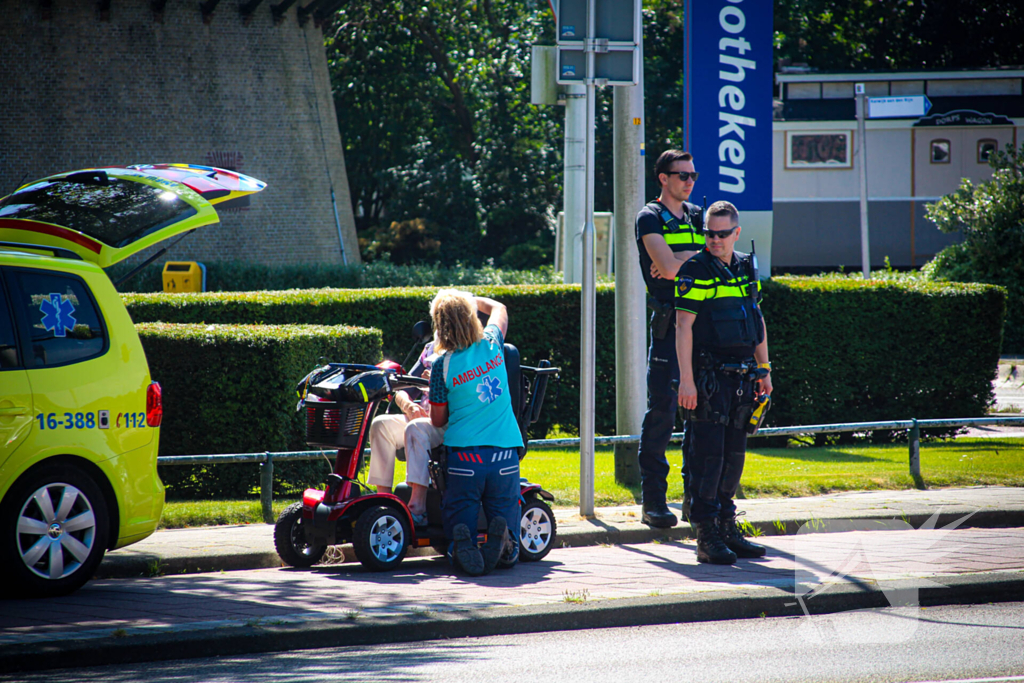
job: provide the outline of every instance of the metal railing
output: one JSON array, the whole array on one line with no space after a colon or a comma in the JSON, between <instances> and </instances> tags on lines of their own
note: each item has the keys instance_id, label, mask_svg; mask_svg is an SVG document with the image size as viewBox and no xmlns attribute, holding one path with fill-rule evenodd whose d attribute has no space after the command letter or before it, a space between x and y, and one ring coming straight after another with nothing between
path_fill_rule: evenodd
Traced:
<instances>
[{"instance_id":1,"label":"metal railing","mask_svg":"<svg viewBox=\"0 0 1024 683\"><path fill-rule=\"evenodd\" d=\"M785 436L823 433L864 432L882 430L909 430L908 447L909 472L919 488L923 488L920 466L920 430L930 428L1016 424L1024 425L1024 417L987 417L983 418L917 419L875 422L843 423L764 428L758 431L758 436ZM267 523L273 523L272 492L274 462L315 460L323 458L333 463L334 451L317 450L311 451L265 452L259 453L167 456L158 457L158 466L179 465L258 463L261 467L261 506L264 519ZM530 448L565 448L579 445L580 438L543 439L527 441ZM595 446L639 443L640 435L624 435L620 436L598 437L594 439ZM683 432L672 434L671 441L677 442L682 440ZM369 455L369 448L363 452Z\"/></svg>"}]
</instances>

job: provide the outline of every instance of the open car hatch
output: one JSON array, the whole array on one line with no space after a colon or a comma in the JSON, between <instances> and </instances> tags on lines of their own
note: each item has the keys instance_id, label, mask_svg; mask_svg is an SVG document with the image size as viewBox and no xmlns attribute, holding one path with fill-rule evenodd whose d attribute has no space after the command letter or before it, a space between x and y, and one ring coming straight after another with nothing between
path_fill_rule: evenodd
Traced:
<instances>
[{"instance_id":1,"label":"open car hatch","mask_svg":"<svg viewBox=\"0 0 1024 683\"><path fill-rule=\"evenodd\" d=\"M126 167L182 183L198 193L211 204L216 205L220 208L233 208L247 205L249 196L266 188L266 183L251 177L229 170L202 165L167 163L168 164L136 165Z\"/></svg>"},{"instance_id":2,"label":"open car hatch","mask_svg":"<svg viewBox=\"0 0 1024 683\"><path fill-rule=\"evenodd\" d=\"M25 185L0 201L0 241L42 245L69 250L102 267L108 267L162 241L220 221L212 204L238 200L266 188L263 182L227 170L181 164L88 169L54 175Z\"/></svg>"}]
</instances>

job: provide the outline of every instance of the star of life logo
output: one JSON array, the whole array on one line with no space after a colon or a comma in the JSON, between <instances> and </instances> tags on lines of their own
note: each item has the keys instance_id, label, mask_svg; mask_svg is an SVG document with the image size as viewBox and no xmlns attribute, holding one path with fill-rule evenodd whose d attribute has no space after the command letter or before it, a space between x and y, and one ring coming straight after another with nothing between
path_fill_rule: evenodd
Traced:
<instances>
[{"instance_id":1,"label":"star of life logo","mask_svg":"<svg viewBox=\"0 0 1024 683\"><path fill-rule=\"evenodd\" d=\"M935 512L918 530L903 520L851 519L813 520L802 525L795 538L794 558L795 568L794 593L797 602L786 602L787 607L798 604L803 612L799 632L809 642L890 643L907 642L917 631L920 615L919 590L943 585L923 577L940 573L942 568L938 561L954 549L947 536L972 516L972 512L936 530L939 513ZM816 599L841 585L859 588L865 591L881 591L889 606L884 612L892 618L888 628L869 630L849 626L849 619L839 619L835 615L813 614ZM830 543L822 535L843 534ZM883 543L876 532L885 532L887 542ZM899 534L898 543L892 543L892 534Z\"/></svg>"},{"instance_id":2,"label":"star of life logo","mask_svg":"<svg viewBox=\"0 0 1024 683\"><path fill-rule=\"evenodd\" d=\"M477 390L479 401L489 404L498 399L503 392L500 381L496 378L492 377L485 377L478 385Z\"/></svg>"},{"instance_id":3,"label":"star of life logo","mask_svg":"<svg viewBox=\"0 0 1024 683\"><path fill-rule=\"evenodd\" d=\"M44 299L40 305L40 310L43 314L41 322L45 329L53 332L56 337L65 338L67 330L73 330L77 322L73 315L75 308L71 301L58 293L50 293L47 299Z\"/></svg>"}]
</instances>

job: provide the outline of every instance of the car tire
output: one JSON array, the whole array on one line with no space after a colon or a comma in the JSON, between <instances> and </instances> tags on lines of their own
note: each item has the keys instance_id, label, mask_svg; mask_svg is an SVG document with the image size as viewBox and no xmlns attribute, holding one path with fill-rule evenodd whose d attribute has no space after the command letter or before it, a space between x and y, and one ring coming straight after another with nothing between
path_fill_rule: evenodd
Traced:
<instances>
[{"instance_id":1,"label":"car tire","mask_svg":"<svg viewBox=\"0 0 1024 683\"><path fill-rule=\"evenodd\" d=\"M274 530L274 537L275 547L282 561L289 566L303 568L311 567L321 561L326 551L326 545L310 545L306 539L304 524L302 513L303 506L302 502L296 502L284 509L277 520Z\"/></svg>"},{"instance_id":2,"label":"car tire","mask_svg":"<svg viewBox=\"0 0 1024 683\"><path fill-rule=\"evenodd\" d=\"M520 561L538 561L545 557L553 547L557 534L557 525L551 508L543 501L537 498L530 498L522 509L520 529Z\"/></svg>"},{"instance_id":3,"label":"car tire","mask_svg":"<svg viewBox=\"0 0 1024 683\"><path fill-rule=\"evenodd\" d=\"M390 506L382 505L369 508L361 514L354 525L353 538L353 545L356 556L364 567L373 571L385 571L396 567L405 557L411 537L406 515Z\"/></svg>"},{"instance_id":4,"label":"car tire","mask_svg":"<svg viewBox=\"0 0 1024 683\"><path fill-rule=\"evenodd\" d=\"M63 595L76 591L90 579L104 556L108 541L109 520L106 501L99 487L91 476L73 464L48 464L34 471L13 486L0 507L0 569L7 579L3 590L19 597L49 597Z\"/></svg>"}]
</instances>

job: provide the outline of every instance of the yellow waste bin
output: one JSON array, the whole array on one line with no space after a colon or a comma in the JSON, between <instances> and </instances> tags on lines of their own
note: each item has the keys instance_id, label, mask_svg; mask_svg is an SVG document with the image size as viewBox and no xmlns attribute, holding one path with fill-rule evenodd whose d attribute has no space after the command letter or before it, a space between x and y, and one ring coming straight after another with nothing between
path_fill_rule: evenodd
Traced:
<instances>
[{"instance_id":1,"label":"yellow waste bin","mask_svg":"<svg viewBox=\"0 0 1024 683\"><path fill-rule=\"evenodd\" d=\"M163 278L163 291L168 292L202 292L206 290L206 270L204 264L196 262L169 262L165 263L162 274Z\"/></svg>"}]
</instances>

